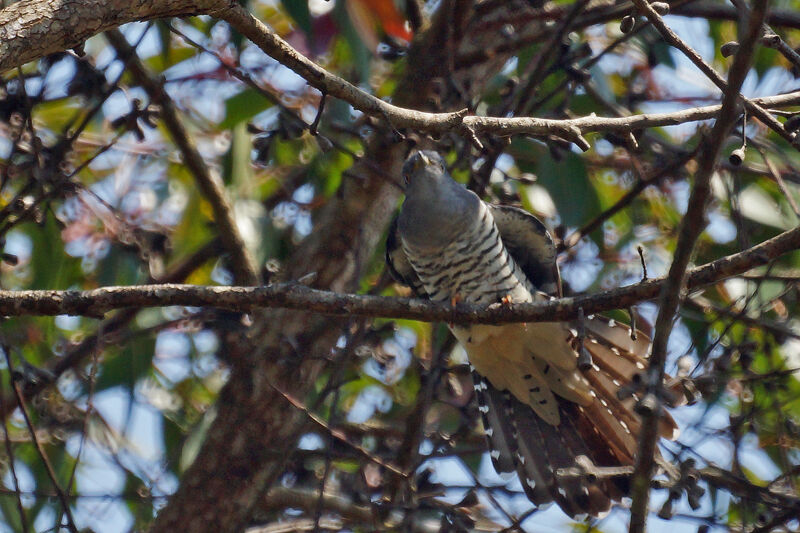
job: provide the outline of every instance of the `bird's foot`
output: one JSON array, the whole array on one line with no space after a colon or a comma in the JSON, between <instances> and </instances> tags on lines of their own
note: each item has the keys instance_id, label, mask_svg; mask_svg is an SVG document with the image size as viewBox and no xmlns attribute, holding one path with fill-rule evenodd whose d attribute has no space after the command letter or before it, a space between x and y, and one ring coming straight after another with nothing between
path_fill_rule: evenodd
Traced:
<instances>
[{"instance_id":1,"label":"bird's foot","mask_svg":"<svg viewBox=\"0 0 800 533\"><path fill-rule=\"evenodd\" d=\"M450 302L451 306L454 312L458 303L462 301L462 297L460 294L456 293L451 297ZM455 321L454 320L449 323L449 325L451 328L455 325Z\"/></svg>"}]
</instances>

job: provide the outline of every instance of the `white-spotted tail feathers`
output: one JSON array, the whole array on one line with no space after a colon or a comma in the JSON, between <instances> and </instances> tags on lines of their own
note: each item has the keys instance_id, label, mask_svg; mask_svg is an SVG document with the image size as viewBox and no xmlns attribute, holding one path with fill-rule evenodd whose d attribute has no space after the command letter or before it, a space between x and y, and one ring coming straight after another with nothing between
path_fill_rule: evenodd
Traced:
<instances>
[{"instance_id":1,"label":"white-spotted tail feathers","mask_svg":"<svg viewBox=\"0 0 800 533\"><path fill-rule=\"evenodd\" d=\"M493 464L498 471L509 471L512 463L529 498L535 503L553 500L569 515L587 514L596 516L605 512L628 491L628 480L624 477L601 479L591 483L579 476L562 474L576 469L576 458L581 457L598 467L632 466L635 462L641 421L634 408L638 399L636 392L620 396L619 390L634 389L647 365L646 356L651 341L639 331L632 339L629 327L600 317L586 319L584 323L586 334L582 342L594 361L592 367L584 372L577 371L577 352L571 354L570 364L561 361L556 365L543 359L532 364L538 371L537 379L529 381L539 384L541 378L555 393L556 424L550 416L541 416L540 411L530 406L530 396L520 396L507 384L526 379L530 364L506 368L503 379L496 382L476 377L481 383L478 397L483 397L481 410L491 448ZM566 375L570 366L586 387L588 397L563 394L554 384L557 376ZM677 425L666 412L660 423L660 436L673 440L677 435ZM566 338L557 337L548 344L554 349L559 341L577 348L578 339L568 333ZM509 365L508 359L495 353L494 365ZM542 345L533 352L539 355L546 345ZM529 324L528 328L542 325Z\"/></svg>"}]
</instances>

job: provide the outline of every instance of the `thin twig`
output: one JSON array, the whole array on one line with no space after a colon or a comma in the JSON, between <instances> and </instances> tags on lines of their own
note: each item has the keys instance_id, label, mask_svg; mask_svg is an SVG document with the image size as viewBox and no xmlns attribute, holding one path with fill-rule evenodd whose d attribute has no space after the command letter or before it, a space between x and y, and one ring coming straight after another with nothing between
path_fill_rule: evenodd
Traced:
<instances>
[{"instance_id":1,"label":"thin twig","mask_svg":"<svg viewBox=\"0 0 800 533\"><path fill-rule=\"evenodd\" d=\"M99 357L102 335L103 337L102 323L97 333L98 342L95 345L95 350L93 350L91 367L88 375L89 387L86 403L86 408L81 433L78 451L75 456L75 460L67 485L66 492L66 496L69 497L83 450L88 437L89 423L94 410L93 400L95 391L97 373L99 366Z\"/></svg>"},{"instance_id":2,"label":"thin twig","mask_svg":"<svg viewBox=\"0 0 800 533\"><path fill-rule=\"evenodd\" d=\"M233 276L237 283L244 285L254 285L258 283L258 274L254 259L250 253L239 231L233 214L233 210L223 185L218 177L214 176L181 121L172 100L163 87L163 83L150 75L141 61L135 54L135 50L120 31L115 29L107 32L106 37L121 58L128 63L128 70L148 94L152 102L161 106L161 118L183 157L183 162L191 172L204 196L212 206L214 218L222 238L222 242L231 259Z\"/></svg>"},{"instance_id":3,"label":"thin twig","mask_svg":"<svg viewBox=\"0 0 800 533\"><path fill-rule=\"evenodd\" d=\"M21 528L24 533L29 532L29 527L24 507L22 503L19 481L16 473L15 458L6 420L6 411L4 398L5 394L2 379L0 379L0 423L2 423L4 436L4 442L9 469L13 485L13 491L16 497L16 501L19 514Z\"/></svg>"},{"instance_id":4,"label":"thin twig","mask_svg":"<svg viewBox=\"0 0 800 533\"><path fill-rule=\"evenodd\" d=\"M640 178L630 190L623 195L620 199L566 238L562 244L565 249L573 247L585 236L591 233L601 226L604 222L629 205L646 189L650 186L659 184L662 180L674 175L694 158L699 150L700 143L695 149L671 161L666 167L654 170L649 176Z\"/></svg>"},{"instance_id":5,"label":"thin twig","mask_svg":"<svg viewBox=\"0 0 800 533\"><path fill-rule=\"evenodd\" d=\"M309 419L322 428L331 435L359 453L363 457L376 464L385 468L396 475L402 477L406 477L410 474L404 472L398 467L390 463L375 455L364 447L351 441L344 432L336 428L331 427L327 422L318 415L308 410L306 406L299 400L281 389L275 383L269 382L270 386L296 408L305 414Z\"/></svg>"},{"instance_id":6,"label":"thin twig","mask_svg":"<svg viewBox=\"0 0 800 533\"><path fill-rule=\"evenodd\" d=\"M727 83L709 64L704 61L698 52L693 49L665 24L662 17L652 8L647 0L632 0L635 5L649 20L667 42L679 50L707 76L726 96L730 93L729 88L730 78ZM740 94L738 88L734 97L743 103L748 112L789 142L793 142L793 135L786 131L782 124L765 109L754 100L749 99ZM757 41L754 41L749 50L745 49L746 42L741 42L731 72L735 67L739 57L750 56ZM755 30L760 33L760 27Z\"/></svg>"},{"instance_id":7,"label":"thin twig","mask_svg":"<svg viewBox=\"0 0 800 533\"><path fill-rule=\"evenodd\" d=\"M325 106L326 98L327 96L325 92L322 92L319 102L317 113L314 119L309 127L309 132L313 135L318 135L318 128L321 121Z\"/></svg>"},{"instance_id":8,"label":"thin twig","mask_svg":"<svg viewBox=\"0 0 800 533\"><path fill-rule=\"evenodd\" d=\"M78 531L73 518L68 499L58 483L57 476L47 455L43 447L36 434L35 428L28 414L24 398L21 390L18 384L13 377L14 372L11 360L10 352L7 346L2 346L10 376L12 389L16 397L22 415L28 429L33 443L55 490L67 520L67 528L73 533L77 533Z\"/></svg>"},{"instance_id":9,"label":"thin twig","mask_svg":"<svg viewBox=\"0 0 800 533\"><path fill-rule=\"evenodd\" d=\"M798 206L793 194L784 181L779 170L775 166L775 165L769 158L763 149L758 144L754 143L755 147L765 164L770 174L783 194L796 216L800 218L800 209Z\"/></svg>"}]
</instances>

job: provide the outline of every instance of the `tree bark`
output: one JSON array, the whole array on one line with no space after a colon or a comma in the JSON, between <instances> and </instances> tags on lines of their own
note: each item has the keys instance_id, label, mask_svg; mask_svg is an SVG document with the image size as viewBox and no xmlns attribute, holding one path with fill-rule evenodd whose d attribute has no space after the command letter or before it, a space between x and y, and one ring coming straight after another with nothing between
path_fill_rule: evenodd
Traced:
<instances>
[{"instance_id":1,"label":"tree bark","mask_svg":"<svg viewBox=\"0 0 800 533\"><path fill-rule=\"evenodd\" d=\"M307 414L291 406L286 396L303 400L313 386L337 341L351 327L351 319L338 319L288 311L271 311L257 315L253 326L242 334L231 333L229 358L233 371L218 400L218 414L195 461L183 475L177 492L157 517L152 529L156 532L189 531L240 531L245 527L254 508L285 467L268 450L285 448L288 455L307 420ZM295 279L310 272L316 272L314 287L352 293L373 257L400 197L401 188L384 176L398 176L407 148L389 133L376 135L367 147L365 159L380 163L380 174L365 164L356 164L343 184L340 193L326 205L314 226L315 230L292 255L286 266L288 276ZM435 56L445 47L434 45L442 34L436 26L447 21L437 20L424 35L418 36L410 52L406 73L415 73L426 67L431 79L438 74L444 61ZM414 109L423 108L430 97L429 84L415 85L411 75L400 80L393 101L398 105Z\"/></svg>"},{"instance_id":2,"label":"tree bark","mask_svg":"<svg viewBox=\"0 0 800 533\"><path fill-rule=\"evenodd\" d=\"M222 0L21 0L0 11L0 72L16 67L49 54L80 46L88 38L100 32L114 28L129 22L176 16L209 14L227 7L228 3Z\"/></svg>"}]
</instances>

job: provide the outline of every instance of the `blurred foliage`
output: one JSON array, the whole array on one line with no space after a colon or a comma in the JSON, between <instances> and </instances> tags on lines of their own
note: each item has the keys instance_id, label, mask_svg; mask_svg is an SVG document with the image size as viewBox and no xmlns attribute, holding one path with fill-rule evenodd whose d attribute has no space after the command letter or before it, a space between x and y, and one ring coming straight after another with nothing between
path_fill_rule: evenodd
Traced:
<instances>
[{"instance_id":1,"label":"blurred foliage","mask_svg":"<svg viewBox=\"0 0 800 533\"><path fill-rule=\"evenodd\" d=\"M3 289L83 289L169 280L197 284L230 284L227 257L220 253L211 210L154 109L143 106L149 99L101 35L86 42L86 56L58 53L4 75L0 92L0 232L6 256L0 268ZM107 317L12 318L0 323L3 344L14 373L2 358L2 396L10 401L12 383L23 389L58 376L57 384L27 401L25 407L81 527L112 531L145 528L192 460L215 413L214 404L227 376L212 313L203 309L165 308ZM308 132L319 106L319 93L224 25L207 17L132 24L122 29L147 69L161 77L210 168L223 179L243 235L268 280L283 280L285 260L314 229L320 208L342 192L353 163L364 156L367 139L384 131L343 103L328 99L317 137ZM332 352L338 363L323 374L305 404L359 445L362 453L319 430L305 436L286 462L283 487L318 490L324 473L327 490L387 509L393 493L362 452L393 461L410 435L419 432L417 522L456 532L477 523L489 529L531 510L517 485L490 472L462 350L454 346L444 326L400 320L375 320L343 340ZM562 242L620 201L645 178L653 181L621 210L578 239L559 258L568 292L594 292L639 281L643 272L636 247L642 245L650 278L666 274L689 193L695 162L666 174L658 171L704 142L708 124L691 123L636 132L635 139L596 134L585 154L554 139L520 137L479 150L455 133L436 140L458 179L479 187L489 200L519 205L541 217ZM800 384L792 371L800 366L797 283L800 278L800 254L789 254L766 267L689 296L673 339L668 372L681 376L696 393L697 404L673 411L685 434L663 448L667 460L718 464L754 486L772 488L797 498L800 439ZM494 2L500 24L478 10L467 30L504 38L512 51L481 86L476 77L468 105L477 112L557 118L677 110L719 101L719 93L650 27L605 50L622 34L613 16L570 28L527 93L523 91L549 40L545 31L531 38L531 27L542 27L542 12L519 0L506 12ZM413 38L405 1L377 0L252 2L248 8L299 50L332 72L383 98L392 96L407 65L406 50ZM735 253L798 225L798 150L753 120L744 129L750 143L742 166L723 162L713 180L714 196L694 261L698 265ZM6 407L6 425L14 460L0 452L4 489L0 497L0 531L22 530L16 498L16 475L28 524L42 532L62 524L62 508L21 414ZM672 520L681 530L694 531L697 523L748 532L777 516L775 504L708 483L700 511L680 499ZM666 20L722 72L730 65L718 48L736 36L735 22L671 16ZM788 62L774 50L759 51L745 92L771 96L799 88ZM532 515L524 526L617 531L627 518L621 507L599 522L573 523L555 507ZM364 270L362 293L408 295L389 281L379 249ZM655 307L645 303L636 309L640 329L651 330ZM470 505L443 505L461 500L476 481L485 488ZM741 144L741 127L725 144L725 156ZM443 2L419 2L428 20ZM271 520L298 514L294 510L271 510ZM470 33L453 53L470 53ZM154 118L130 114L149 108ZM586 63L607 50L600 62Z\"/></svg>"}]
</instances>

